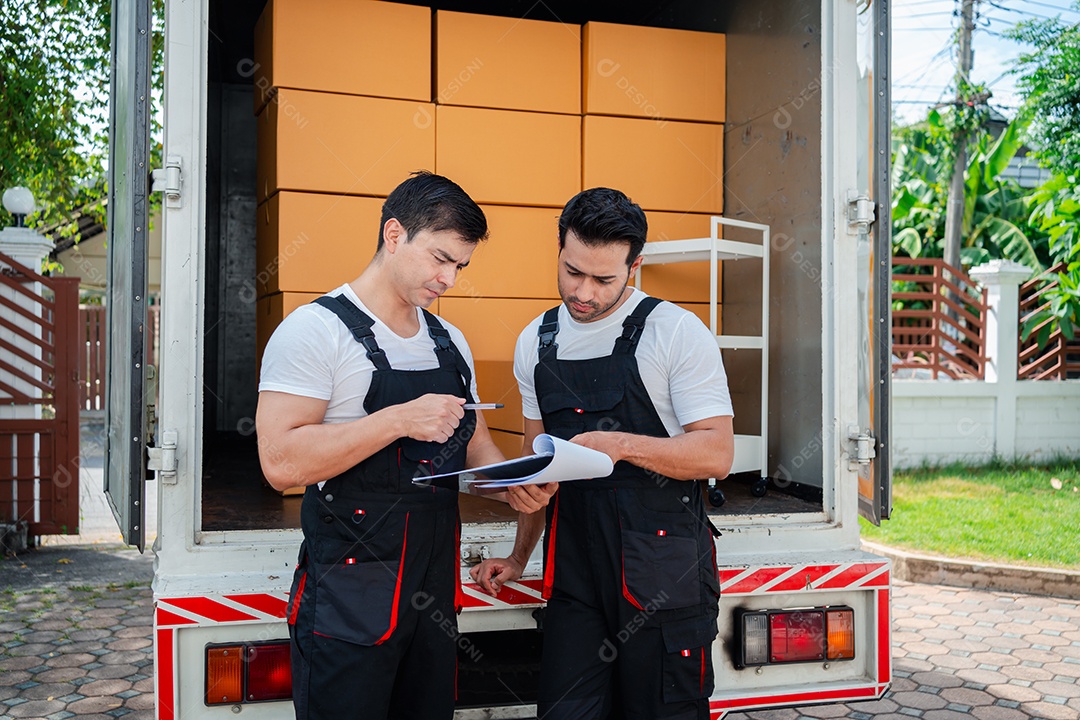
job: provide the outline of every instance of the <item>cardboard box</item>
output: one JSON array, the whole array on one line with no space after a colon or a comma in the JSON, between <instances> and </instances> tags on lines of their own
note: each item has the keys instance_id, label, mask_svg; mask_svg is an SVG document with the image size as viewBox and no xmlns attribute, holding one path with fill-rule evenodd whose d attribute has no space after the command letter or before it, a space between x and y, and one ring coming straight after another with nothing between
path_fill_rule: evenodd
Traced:
<instances>
[{"instance_id":1,"label":"cardboard box","mask_svg":"<svg viewBox=\"0 0 1080 720\"><path fill-rule=\"evenodd\" d=\"M512 459L522 456L523 433L513 433L500 430L491 429L491 436L496 445L507 459ZM532 453L531 447L528 454ZM485 414L486 419L489 414Z\"/></svg>"},{"instance_id":2,"label":"cardboard box","mask_svg":"<svg viewBox=\"0 0 1080 720\"><path fill-rule=\"evenodd\" d=\"M720 123L725 121L726 38L724 34L591 22L584 26L584 113Z\"/></svg>"},{"instance_id":3,"label":"cardboard box","mask_svg":"<svg viewBox=\"0 0 1080 720\"><path fill-rule=\"evenodd\" d=\"M641 289L651 295L675 302L707 303L709 299L709 263L704 261L649 265L643 265L641 269ZM647 212L647 218L649 226L648 241L666 241L710 237L712 215L701 215L681 213ZM718 263L718 297L722 297L722 263Z\"/></svg>"},{"instance_id":4,"label":"cardboard box","mask_svg":"<svg viewBox=\"0 0 1080 720\"><path fill-rule=\"evenodd\" d=\"M522 404L517 382L513 372L513 360L476 360L475 365L479 397L484 402L504 403L504 409L485 411L484 416L490 428L519 433L523 433Z\"/></svg>"},{"instance_id":5,"label":"cardboard box","mask_svg":"<svg viewBox=\"0 0 1080 720\"><path fill-rule=\"evenodd\" d=\"M382 198L342 196L285 191L277 193L256 210L256 267L255 286L258 297L277 292L327 292L358 277L375 253L380 230Z\"/></svg>"},{"instance_id":6,"label":"cardboard box","mask_svg":"<svg viewBox=\"0 0 1080 720\"><path fill-rule=\"evenodd\" d=\"M707 328L709 325L709 310L708 303L698 303L676 302L675 304L684 309L689 311L699 318ZM717 335L722 334L722 308L718 307L717 318Z\"/></svg>"},{"instance_id":7,"label":"cardboard box","mask_svg":"<svg viewBox=\"0 0 1080 720\"><path fill-rule=\"evenodd\" d=\"M432 104L282 89L258 116L257 199L261 203L279 190L288 190L353 195L386 196L413 171L433 168L435 164L435 110Z\"/></svg>"},{"instance_id":8,"label":"cardboard box","mask_svg":"<svg viewBox=\"0 0 1080 720\"><path fill-rule=\"evenodd\" d=\"M477 247L467 268L460 273L457 284L446 293L447 297L479 298L484 297L519 298L547 298L557 302L559 297L557 286L558 210L551 208L537 208L485 205L483 209L489 224L489 239Z\"/></svg>"},{"instance_id":9,"label":"cardboard box","mask_svg":"<svg viewBox=\"0 0 1080 720\"><path fill-rule=\"evenodd\" d=\"M448 176L460 185L479 203L485 203L562 208L566 201L581 190L581 118L576 116L444 106L437 107L436 119L437 149L435 166L438 173Z\"/></svg>"},{"instance_id":10,"label":"cardboard box","mask_svg":"<svg viewBox=\"0 0 1080 720\"><path fill-rule=\"evenodd\" d=\"M259 371L261 373L262 355L267 343L274 331L284 318L297 308L318 298L322 293L275 293L259 299L256 303L256 326L257 360Z\"/></svg>"},{"instance_id":11,"label":"cardboard box","mask_svg":"<svg viewBox=\"0 0 1080 720\"><path fill-rule=\"evenodd\" d=\"M517 337L527 324L548 309L558 304L558 301L525 299L452 298L444 296L440 302L439 314L461 330L469 344L476 362L485 361L495 361L512 362Z\"/></svg>"},{"instance_id":12,"label":"cardboard box","mask_svg":"<svg viewBox=\"0 0 1080 720\"><path fill-rule=\"evenodd\" d=\"M436 67L435 102L441 104L488 108L581 114L581 48L580 27L561 23L438 10L436 14Z\"/></svg>"},{"instance_id":13,"label":"cardboard box","mask_svg":"<svg viewBox=\"0 0 1080 720\"><path fill-rule=\"evenodd\" d=\"M584 120L583 161L584 187L608 186L621 190L647 211L662 211L721 214L723 210L723 126L714 124L666 122L642 119L586 116Z\"/></svg>"},{"instance_id":14,"label":"cardboard box","mask_svg":"<svg viewBox=\"0 0 1080 720\"><path fill-rule=\"evenodd\" d=\"M431 100L432 71L431 48L431 10L424 7L366 0L320 0L314 3L303 0L269 0L256 24L254 62L240 61L239 73L252 73L255 87L255 113L259 112L273 95L272 88L288 88L411 100L426 102Z\"/></svg>"}]
</instances>

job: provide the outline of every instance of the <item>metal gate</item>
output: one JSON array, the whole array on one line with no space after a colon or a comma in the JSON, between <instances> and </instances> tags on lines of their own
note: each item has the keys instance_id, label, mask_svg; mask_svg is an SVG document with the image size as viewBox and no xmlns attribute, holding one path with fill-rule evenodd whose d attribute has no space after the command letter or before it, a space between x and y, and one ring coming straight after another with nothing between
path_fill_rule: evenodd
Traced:
<instances>
[{"instance_id":1,"label":"metal gate","mask_svg":"<svg viewBox=\"0 0 1080 720\"><path fill-rule=\"evenodd\" d=\"M78 278L45 278L6 255L0 253L0 404L4 409L0 413L0 522L27 522L29 536L78 533L79 510L79 428L77 359L78 327Z\"/></svg>"}]
</instances>

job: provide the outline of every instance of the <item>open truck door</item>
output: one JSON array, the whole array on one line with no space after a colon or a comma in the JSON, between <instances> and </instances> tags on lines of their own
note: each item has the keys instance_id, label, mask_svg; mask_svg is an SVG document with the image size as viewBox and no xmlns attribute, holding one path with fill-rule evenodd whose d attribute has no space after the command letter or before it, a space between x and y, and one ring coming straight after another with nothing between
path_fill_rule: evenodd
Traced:
<instances>
[{"instance_id":1,"label":"open truck door","mask_svg":"<svg viewBox=\"0 0 1080 720\"><path fill-rule=\"evenodd\" d=\"M859 140L869 150L859 168L860 187L868 189L869 195L851 198L848 221L858 228L858 296L860 312L859 341L859 427L850 429L858 463L859 513L877 526L891 514L891 445L889 441L891 393L891 199L890 181L891 143L889 41L890 36L889 3L885 0L870 0L859 14L858 52L859 74Z\"/></svg>"},{"instance_id":2,"label":"open truck door","mask_svg":"<svg viewBox=\"0 0 1080 720\"><path fill-rule=\"evenodd\" d=\"M144 501L147 436L147 369L145 361L147 317L147 255L149 178L150 38L150 0L114 0L112 7L109 158L108 171L108 272L106 369L107 385L106 421L107 431L104 473L105 491L125 542L144 550Z\"/></svg>"}]
</instances>

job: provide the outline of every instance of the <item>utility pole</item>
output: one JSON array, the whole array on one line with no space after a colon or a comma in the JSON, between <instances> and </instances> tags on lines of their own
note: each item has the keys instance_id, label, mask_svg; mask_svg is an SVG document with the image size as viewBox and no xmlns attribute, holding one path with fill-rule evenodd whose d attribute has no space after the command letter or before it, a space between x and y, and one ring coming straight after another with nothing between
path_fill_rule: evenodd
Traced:
<instances>
[{"instance_id":1,"label":"utility pole","mask_svg":"<svg viewBox=\"0 0 1080 720\"><path fill-rule=\"evenodd\" d=\"M962 129L956 132L953 174L947 201L944 252L944 259L947 264L956 268L960 268L960 248L965 199L964 188L964 173L967 163L967 148L968 136L966 131ZM960 31L959 54L959 63L956 79L956 96L954 112L960 113L964 104L970 100L966 95L965 89L970 86L970 75L973 62L972 34L974 26L974 11L979 0L962 0L962 23Z\"/></svg>"}]
</instances>

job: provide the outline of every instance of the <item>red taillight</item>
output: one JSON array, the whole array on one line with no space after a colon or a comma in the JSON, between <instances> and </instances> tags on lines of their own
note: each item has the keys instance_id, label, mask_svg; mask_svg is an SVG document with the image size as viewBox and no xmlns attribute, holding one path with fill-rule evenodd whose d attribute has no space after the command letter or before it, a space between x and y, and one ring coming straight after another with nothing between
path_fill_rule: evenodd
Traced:
<instances>
[{"instance_id":1,"label":"red taillight","mask_svg":"<svg viewBox=\"0 0 1080 720\"><path fill-rule=\"evenodd\" d=\"M823 660L825 655L824 613L819 610L809 611L781 612L770 614L769 620L770 638L770 663L800 662Z\"/></svg>"},{"instance_id":2,"label":"red taillight","mask_svg":"<svg viewBox=\"0 0 1080 720\"><path fill-rule=\"evenodd\" d=\"M792 610L736 610L737 653L734 659L737 667L830 660L848 660L854 658L854 610L842 606Z\"/></svg>"},{"instance_id":3,"label":"red taillight","mask_svg":"<svg viewBox=\"0 0 1080 720\"><path fill-rule=\"evenodd\" d=\"M249 702L290 699L292 695L291 678L290 649L287 644L248 646L246 697Z\"/></svg>"},{"instance_id":4,"label":"red taillight","mask_svg":"<svg viewBox=\"0 0 1080 720\"><path fill-rule=\"evenodd\" d=\"M287 700L291 698L291 673L290 648L288 640L278 642L207 646L204 701L208 705L218 705L277 700Z\"/></svg>"}]
</instances>

